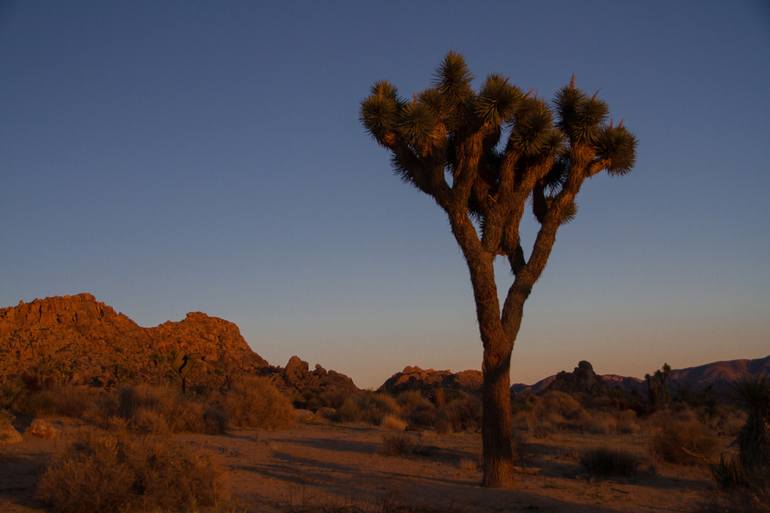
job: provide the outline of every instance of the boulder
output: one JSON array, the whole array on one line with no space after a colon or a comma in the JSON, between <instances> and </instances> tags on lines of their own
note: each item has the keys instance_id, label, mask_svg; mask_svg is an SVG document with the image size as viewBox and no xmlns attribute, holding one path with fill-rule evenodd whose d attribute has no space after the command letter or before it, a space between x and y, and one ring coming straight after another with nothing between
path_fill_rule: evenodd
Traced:
<instances>
[{"instance_id":1,"label":"boulder","mask_svg":"<svg viewBox=\"0 0 770 513\"><path fill-rule=\"evenodd\" d=\"M58 437L58 430L52 426L49 422L42 419L35 419L31 424L27 430L26 433L39 438L48 439L52 439Z\"/></svg>"},{"instance_id":2,"label":"boulder","mask_svg":"<svg viewBox=\"0 0 770 513\"><path fill-rule=\"evenodd\" d=\"M10 445L22 442L23 439L20 433L8 422L4 421L0 421L0 446L6 445Z\"/></svg>"}]
</instances>

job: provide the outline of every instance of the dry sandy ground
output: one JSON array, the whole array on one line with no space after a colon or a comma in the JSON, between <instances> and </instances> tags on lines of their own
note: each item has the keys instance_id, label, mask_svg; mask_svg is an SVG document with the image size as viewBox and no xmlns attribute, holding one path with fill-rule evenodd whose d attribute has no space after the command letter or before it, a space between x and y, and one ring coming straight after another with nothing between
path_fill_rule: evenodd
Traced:
<instances>
[{"instance_id":1,"label":"dry sandy ground","mask_svg":"<svg viewBox=\"0 0 770 513\"><path fill-rule=\"evenodd\" d=\"M655 469L645 464L636 478L594 481L583 475L577 461L580 450L601 445L633 451L646 456L647 441L644 435L604 436L563 433L527 442L525 458L514 490L489 490L478 486L481 475L475 464L479 459L480 438L477 434L425 435L422 442L430 448L428 456L406 458L383 455L381 451L383 430L369 427L301 425L293 429L274 433L234 432L226 436L176 435L177 440L212 454L213 459L229 470L235 496L248 512L279 512L317 505L351 506L374 511L381 509L383 500L419 505L446 512L572 512L599 513L622 512L690 512L710 489L708 469L658 464ZM66 443L66 433L74 427L67 421L57 420L64 434L59 440L43 440L26 437L21 444L0 448L0 513L26 513L45 509L33 499L35 477L51 452L59 444Z\"/></svg>"}]
</instances>

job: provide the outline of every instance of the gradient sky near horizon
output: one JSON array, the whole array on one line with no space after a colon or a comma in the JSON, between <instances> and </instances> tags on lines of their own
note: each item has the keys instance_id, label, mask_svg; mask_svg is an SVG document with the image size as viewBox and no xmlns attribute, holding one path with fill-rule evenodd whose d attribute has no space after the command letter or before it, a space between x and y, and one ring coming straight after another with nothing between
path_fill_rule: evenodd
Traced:
<instances>
[{"instance_id":1,"label":"gradient sky near horizon","mask_svg":"<svg viewBox=\"0 0 770 513\"><path fill-rule=\"evenodd\" d=\"M453 369L480 368L481 351L467 270L443 216L433 202L392 175L387 154L368 137L358 121L359 103L375 80L389 78L405 96L429 85L434 69L449 48L463 53L477 78L500 71L522 88L548 98L575 73L579 87L599 93L639 139L638 164L627 178L596 177L582 190L578 218L562 229L549 265L528 303L512 366L513 382L530 382L588 359L599 372L641 376L667 362L676 368L722 359L762 357L770 353L770 3L763 1L416 2L84 1L0 1L0 306L41 297L87 291L148 327L197 309L236 322L252 347L272 363L283 364L293 354L350 375L360 386L373 387L406 365ZM534 224L528 221L524 240L532 241ZM501 266L500 281L511 279Z\"/></svg>"}]
</instances>

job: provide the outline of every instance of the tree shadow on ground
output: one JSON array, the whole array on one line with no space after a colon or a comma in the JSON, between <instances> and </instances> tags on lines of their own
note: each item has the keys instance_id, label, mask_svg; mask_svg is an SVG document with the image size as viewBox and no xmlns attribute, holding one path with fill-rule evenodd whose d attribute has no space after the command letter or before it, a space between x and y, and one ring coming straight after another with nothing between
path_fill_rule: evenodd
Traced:
<instances>
[{"instance_id":1,"label":"tree shadow on ground","mask_svg":"<svg viewBox=\"0 0 770 513\"><path fill-rule=\"evenodd\" d=\"M35 489L38 478L47 461L47 456L40 454L31 455L23 454L0 454L0 502L9 502L32 508L43 507L42 503L35 498Z\"/></svg>"},{"instance_id":2,"label":"tree shadow on ground","mask_svg":"<svg viewBox=\"0 0 770 513\"><path fill-rule=\"evenodd\" d=\"M479 486L477 481L448 477L436 477L412 474L398 470L378 470L359 466L333 463L277 451L273 455L274 461L232 467L236 470L258 473L269 478L335 495L344 498L356 494L371 498L375 496L386 497L396 489L400 496L409 499L410 506L417 508L421 506L433 510L439 509L461 513L470 512L512 512L521 511L593 513L620 513L615 509L598 506L569 503L546 497L528 491L514 490L487 489Z\"/></svg>"}]
</instances>

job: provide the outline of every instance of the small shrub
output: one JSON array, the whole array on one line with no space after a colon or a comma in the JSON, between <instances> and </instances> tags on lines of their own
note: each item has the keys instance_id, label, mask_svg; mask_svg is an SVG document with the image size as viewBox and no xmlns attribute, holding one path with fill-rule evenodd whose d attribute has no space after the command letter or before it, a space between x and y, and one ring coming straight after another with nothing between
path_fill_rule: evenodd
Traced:
<instances>
[{"instance_id":1,"label":"small shrub","mask_svg":"<svg viewBox=\"0 0 770 513\"><path fill-rule=\"evenodd\" d=\"M87 429L79 433L74 443L54 456L39 480L36 494L58 513L100 513L108 511L135 511L158 510L173 512L217 505L228 498L227 486L222 475L207 457L190 452L185 446L172 444L168 439L156 437L137 437L126 432L115 433L94 429Z\"/></svg>"},{"instance_id":2,"label":"small shrub","mask_svg":"<svg viewBox=\"0 0 770 513\"><path fill-rule=\"evenodd\" d=\"M347 398L337 410L337 419L343 422L363 422L375 425L380 425L385 417L389 415L394 416L399 416L401 412L401 408L395 399L387 394L364 391L359 394Z\"/></svg>"},{"instance_id":3,"label":"small shrub","mask_svg":"<svg viewBox=\"0 0 770 513\"><path fill-rule=\"evenodd\" d=\"M389 456L400 456L404 457L423 456L428 454L427 448L416 438L403 433L397 433L393 434L385 434L382 438L382 453Z\"/></svg>"},{"instance_id":4,"label":"small shrub","mask_svg":"<svg viewBox=\"0 0 770 513\"><path fill-rule=\"evenodd\" d=\"M294 411L290 401L273 386L268 379L260 377L250 377L236 381L230 389L219 400L219 405L230 423L237 426L270 430L283 429L291 426L294 422Z\"/></svg>"},{"instance_id":5,"label":"small shrub","mask_svg":"<svg viewBox=\"0 0 770 513\"><path fill-rule=\"evenodd\" d=\"M203 412L204 428L204 432L207 434L224 434L227 429L228 421L226 413L220 408L216 406L210 406Z\"/></svg>"},{"instance_id":6,"label":"small shrub","mask_svg":"<svg viewBox=\"0 0 770 513\"><path fill-rule=\"evenodd\" d=\"M165 417L159 412L151 409L143 408L138 408L133 414L128 425L135 432L143 434L165 434L171 432Z\"/></svg>"},{"instance_id":7,"label":"small shrub","mask_svg":"<svg viewBox=\"0 0 770 513\"><path fill-rule=\"evenodd\" d=\"M609 448L598 448L585 451L580 458L580 463L587 473L593 476L602 477L626 477L634 475L641 463L640 458L634 454Z\"/></svg>"},{"instance_id":8,"label":"small shrub","mask_svg":"<svg viewBox=\"0 0 770 513\"><path fill-rule=\"evenodd\" d=\"M73 418L90 419L98 416L98 405L102 397L107 393L103 389L85 386L65 386L57 389L47 389L29 392L23 405L19 408L21 412L31 416L50 415L59 415Z\"/></svg>"},{"instance_id":9,"label":"small shrub","mask_svg":"<svg viewBox=\"0 0 770 513\"><path fill-rule=\"evenodd\" d=\"M713 460L718 449L719 439L711 434L703 424L696 419L690 418L686 420L671 420L665 423L659 431L653 436L651 449L654 456L670 463L689 465L707 463Z\"/></svg>"},{"instance_id":10,"label":"small shrub","mask_svg":"<svg viewBox=\"0 0 770 513\"><path fill-rule=\"evenodd\" d=\"M619 411L616 417L616 428L618 433L623 434L630 434L638 432L640 428L637 419L637 415L635 411L630 409Z\"/></svg>"},{"instance_id":11,"label":"small shrub","mask_svg":"<svg viewBox=\"0 0 770 513\"><path fill-rule=\"evenodd\" d=\"M418 391L407 391L398 395L397 399L402 411L402 416L408 423L409 427L416 429L424 429L434 427L436 421L437 409L435 405L427 399Z\"/></svg>"},{"instance_id":12,"label":"small shrub","mask_svg":"<svg viewBox=\"0 0 770 513\"><path fill-rule=\"evenodd\" d=\"M595 434L608 434L617 432L618 428L617 418L609 413L598 411L600 412L595 412L587 417L584 425L587 432Z\"/></svg>"},{"instance_id":13,"label":"small shrub","mask_svg":"<svg viewBox=\"0 0 770 513\"><path fill-rule=\"evenodd\" d=\"M386 429L394 431L404 431L407 427L407 422L397 417L390 415L386 415L383 419L380 426Z\"/></svg>"},{"instance_id":14,"label":"small shrub","mask_svg":"<svg viewBox=\"0 0 770 513\"><path fill-rule=\"evenodd\" d=\"M451 401L438 408L436 426L436 430L441 433L454 432L463 432L467 431L476 432L481 429L482 415L481 401L477 397L468 395L464 397Z\"/></svg>"}]
</instances>

